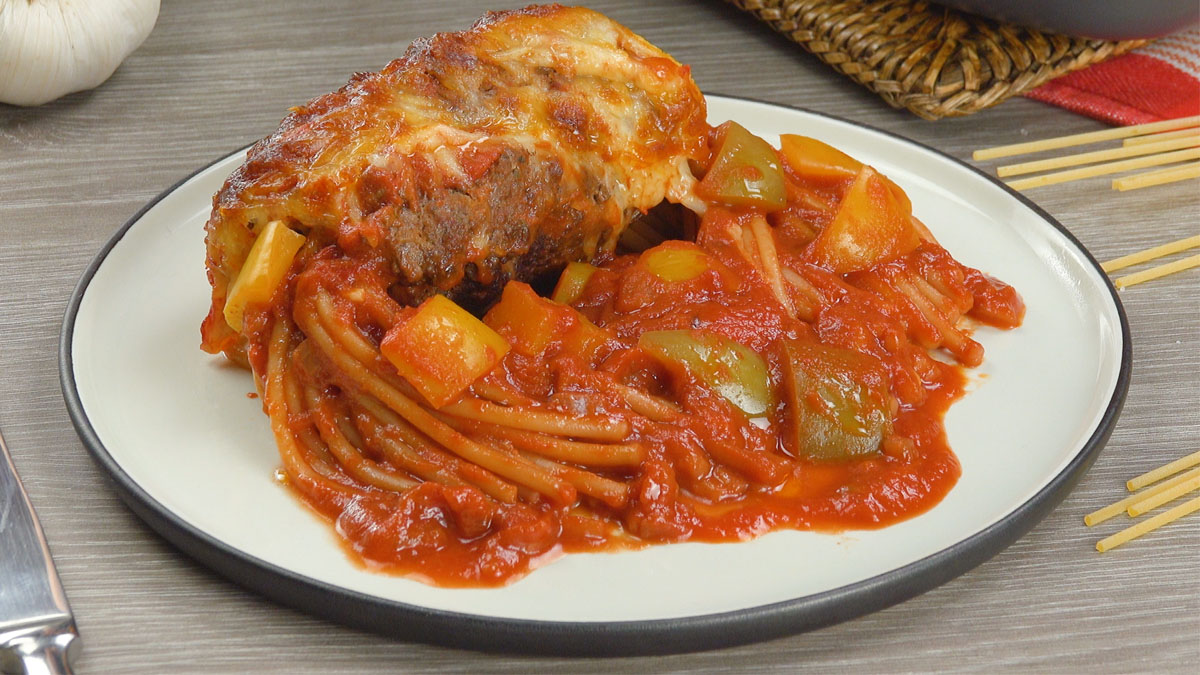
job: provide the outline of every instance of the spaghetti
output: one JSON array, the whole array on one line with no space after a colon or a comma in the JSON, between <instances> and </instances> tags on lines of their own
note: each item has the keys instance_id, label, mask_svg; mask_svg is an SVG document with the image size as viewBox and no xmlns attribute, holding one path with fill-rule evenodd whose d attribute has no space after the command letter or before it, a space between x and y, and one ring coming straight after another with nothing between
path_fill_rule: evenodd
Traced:
<instances>
[{"instance_id":1,"label":"spaghetti","mask_svg":"<svg viewBox=\"0 0 1200 675\"><path fill-rule=\"evenodd\" d=\"M1014 289L952 259L913 215L904 191L876 171L815 140L789 135L780 151L731 122L714 129L687 124L653 147L687 149L691 160L666 162L680 172L670 188L648 196L689 205L657 208L628 228L624 253L587 238L587 205L558 224L574 258L549 295L515 279L536 280L544 265L522 263L545 252L534 243L497 269L505 273L492 285L476 264L487 252L433 251L427 256L472 268L474 289L493 288L481 320L447 298L465 278L413 275L387 233L430 195L372 212L346 211L332 231L315 222L363 191L326 182L321 202L301 200L306 211L273 212L270 200L246 205L236 176L219 197L209 229L209 260L215 303L203 327L206 347L246 361L254 374L280 453L287 486L331 522L351 554L369 566L450 587L505 584L564 553L684 541L738 541L780 528L880 527L922 512L937 503L956 482L960 468L945 439L941 417L963 390L962 368L980 364L984 349L970 337L969 321L1009 328L1020 324L1024 308ZM306 236L298 247L249 246L247 214ZM576 10L548 9L533 28L549 33L581 20ZM687 75L664 56L652 64L658 83ZM403 189L452 199L409 170ZM527 11L490 17L473 32L530 16ZM470 198L470 181L498 180L487 167L453 191ZM238 304L240 328L220 320L228 303ZM271 184L299 186L282 167ZM286 187L271 198L296 205ZM605 217L627 218L621 209L605 208ZM668 84L673 91L688 91L691 82Z\"/></svg>"}]
</instances>

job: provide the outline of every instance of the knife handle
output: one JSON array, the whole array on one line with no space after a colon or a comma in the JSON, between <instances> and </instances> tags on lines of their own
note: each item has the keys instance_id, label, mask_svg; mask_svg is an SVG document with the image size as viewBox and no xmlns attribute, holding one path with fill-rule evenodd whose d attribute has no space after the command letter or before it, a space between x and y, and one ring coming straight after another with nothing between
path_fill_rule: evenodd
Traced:
<instances>
[{"instance_id":1,"label":"knife handle","mask_svg":"<svg viewBox=\"0 0 1200 675\"><path fill-rule=\"evenodd\" d=\"M26 675L69 675L73 672L70 662L78 648L78 635L73 624L62 628L58 632L38 631L9 641L6 646L11 654L15 655L22 666Z\"/></svg>"}]
</instances>

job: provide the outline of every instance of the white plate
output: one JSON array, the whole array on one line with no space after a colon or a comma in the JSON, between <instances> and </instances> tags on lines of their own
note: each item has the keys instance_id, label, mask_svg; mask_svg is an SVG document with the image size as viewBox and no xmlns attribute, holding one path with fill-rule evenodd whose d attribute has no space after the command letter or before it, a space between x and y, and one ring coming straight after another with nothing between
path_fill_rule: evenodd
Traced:
<instances>
[{"instance_id":1,"label":"white plate","mask_svg":"<svg viewBox=\"0 0 1200 675\"><path fill-rule=\"evenodd\" d=\"M209 288L204 275L203 227L215 192L244 156L240 151L206 167L157 198L128 222L91 264L72 298L61 341L61 378L70 413L87 447L114 479L123 497L149 524L182 549L231 578L282 602L352 625L412 638L458 645L553 652L628 653L698 649L763 639L839 621L901 601L962 573L1013 542L1057 504L1093 461L1115 423L1127 387L1131 352L1125 318L1111 286L1092 258L1059 224L1022 197L965 164L910 141L839 119L753 101L709 96L711 120L735 119L769 140L787 131L818 137L877 167L908 191L917 214L956 258L1015 285L1028 305L1025 324L1015 331L979 330L975 337L986 347L986 363L972 375L971 391L945 418L949 440L962 465L962 478L944 501L920 517L880 530L835 535L785 531L740 544L659 546L632 553L570 555L503 589L448 590L366 571L348 561L330 529L271 478L280 461L249 374L199 350L199 323L209 307Z\"/></svg>"}]
</instances>

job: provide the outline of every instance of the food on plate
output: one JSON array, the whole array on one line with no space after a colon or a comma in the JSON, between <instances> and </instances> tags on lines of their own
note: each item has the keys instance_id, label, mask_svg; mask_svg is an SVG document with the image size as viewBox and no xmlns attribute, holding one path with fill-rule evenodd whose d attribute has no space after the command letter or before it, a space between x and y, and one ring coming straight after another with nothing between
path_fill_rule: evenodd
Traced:
<instances>
[{"instance_id":1,"label":"food on plate","mask_svg":"<svg viewBox=\"0 0 1200 675\"><path fill-rule=\"evenodd\" d=\"M308 238L307 252L331 246L377 250L399 273L391 293L405 304L416 304L438 291L475 310L484 309L511 277L533 280L555 274L565 264L612 251L626 222L667 198L703 208L693 194L689 163L703 156L706 125L704 99L685 68L630 31L591 11L556 7L532 7L525 10L489 14L469 30L418 41L380 72L357 74L344 88L293 109L275 133L256 144L216 197L208 227L208 269L216 312L205 327L205 347L239 358L245 342L219 315L229 290L261 228L279 220Z\"/></svg>"},{"instance_id":2,"label":"food on plate","mask_svg":"<svg viewBox=\"0 0 1200 675\"><path fill-rule=\"evenodd\" d=\"M883 174L814 138L784 134L777 147L733 121L709 127L704 101L684 66L609 19L588 10L550 6L488 14L469 30L416 42L404 57L292 112L275 134L254 146L218 195L206 231L213 306L202 327L203 347L250 366L277 442L286 484L332 524L350 554L366 566L446 586L491 586L508 583L565 553L624 549L679 541L739 541L784 528L832 530L885 526L929 509L951 489L960 472L940 421L984 351L971 336L972 324L1017 327L1025 309L1014 289L954 260L915 216L905 192Z\"/></svg>"}]
</instances>

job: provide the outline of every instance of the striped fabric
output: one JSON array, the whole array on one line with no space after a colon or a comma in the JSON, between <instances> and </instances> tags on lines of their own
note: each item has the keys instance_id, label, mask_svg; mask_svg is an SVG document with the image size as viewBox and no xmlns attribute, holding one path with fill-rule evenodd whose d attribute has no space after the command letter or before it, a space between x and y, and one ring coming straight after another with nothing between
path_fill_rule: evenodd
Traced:
<instances>
[{"instance_id":1,"label":"striped fabric","mask_svg":"<svg viewBox=\"0 0 1200 675\"><path fill-rule=\"evenodd\" d=\"M1193 28L1161 38L1128 54L1055 79L1025 95L1031 98L1065 108L1110 123L1122 125L1137 124L1200 114L1200 28Z\"/></svg>"}]
</instances>

